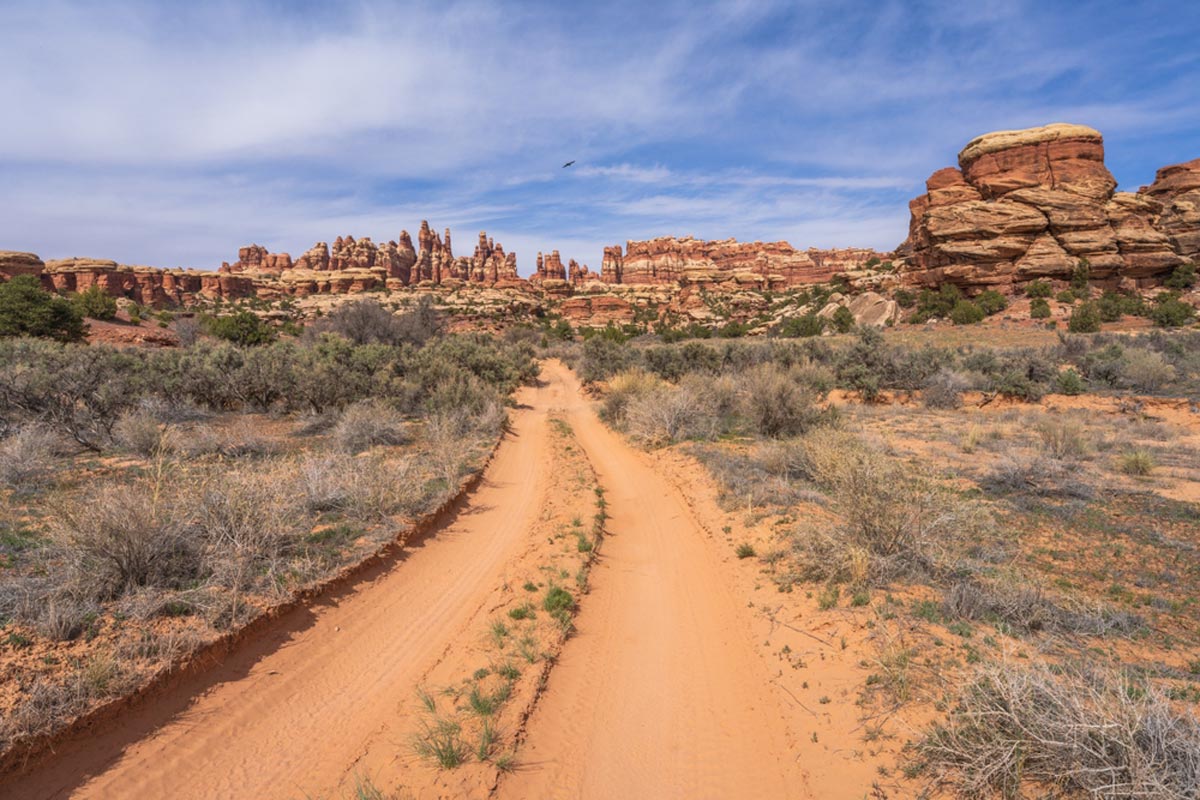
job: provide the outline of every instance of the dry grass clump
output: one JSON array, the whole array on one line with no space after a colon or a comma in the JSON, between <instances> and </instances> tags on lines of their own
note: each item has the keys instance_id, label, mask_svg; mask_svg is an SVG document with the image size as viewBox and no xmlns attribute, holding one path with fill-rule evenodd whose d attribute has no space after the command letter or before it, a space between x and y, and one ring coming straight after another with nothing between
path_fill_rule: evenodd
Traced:
<instances>
[{"instance_id":1,"label":"dry grass clump","mask_svg":"<svg viewBox=\"0 0 1200 800\"><path fill-rule=\"evenodd\" d=\"M746 370L740 376L744 391L742 412L751 430L763 436L775 438L799 435L830 421L833 413L817 405L822 396L819 391L786 370L771 364L761 364Z\"/></svg>"},{"instance_id":2,"label":"dry grass clump","mask_svg":"<svg viewBox=\"0 0 1200 800\"><path fill-rule=\"evenodd\" d=\"M200 561L199 546L189 508L175 495L168 496L160 473L156 479L129 484L103 482L88 487L87 491L60 499L48 520L49 534L55 554L65 568L65 584L95 599L111 599L135 588L147 586L176 587L195 577Z\"/></svg>"},{"instance_id":3,"label":"dry grass clump","mask_svg":"<svg viewBox=\"0 0 1200 800\"><path fill-rule=\"evenodd\" d=\"M1036 426L1044 452L1053 458L1066 461L1078 460L1087 456L1092 449L1084 426L1074 419L1047 418L1040 421Z\"/></svg>"},{"instance_id":4,"label":"dry grass clump","mask_svg":"<svg viewBox=\"0 0 1200 800\"><path fill-rule=\"evenodd\" d=\"M991 516L979 505L961 500L929 478L864 445L847 433L823 431L805 439L804 467L814 481L831 495L833 508L843 520L837 530L807 530L797 534L795 543L802 576L808 579L847 581L858 584L884 581L903 575L938 575L954 562L964 542L976 539L991 526Z\"/></svg>"},{"instance_id":5,"label":"dry grass clump","mask_svg":"<svg viewBox=\"0 0 1200 800\"><path fill-rule=\"evenodd\" d=\"M1064 461L1038 453L1026 453L1014 449L1002 455L980 481L982 487L990 492L1006 494L1029 494L1045 497L1061 497L1087 500L1094 496L1095 488L1083 478L1080 470Z\"/></svg>"},{"instance_id":6,"label":"dry grass clump","mask_svg":"<svg viewBox=\"0 0 1200 800\"><path fill-rule=\"evenodd\" d=\"M929 378L922 389L922 401L927 408L940 409L955 409L962 407L962 394L970 388L970 381L960 373L946 369L942 369Z\"/></svg>"},{"instance_id":7,"label":"dry grass clump","mask_svg":"<svg viewBox=\"0 0 1200 800\"><path fill-rule=\"evenodd\" d=\"M963 689L946 723L936 726L920 745L920 751L938 783L954 787L963 797L1022 796L1022 787L1056 788L1063 792L1098 798L1149 798L1176 800L1196 798L1200 781L1200 722L1192 710L1177 709L1157 688L1112 671L1057 668L1040 664L1001 663L985 667Z\"/></svg>"},{"instance_id":8,"label":"dry grass clump","mask_svg":"<svg viewBox=\"0 0 1200 800\"><path fill-rule=\"evenodd\" d=\"M48 677L37 678L27 687L23 687L22 700L10 713L0 717L0 751L20 742L51 734L88 709L94 702L123 694L133 689L139 676L127 666L125 661L110 652L101 651L94 653L67 674L64 680L54 680Z\"/></svg>"},{"instance_id":9,"label":"dry grass clump","mask_svg":"<svg viewBox=\"0 0 1200 800\"><path fill-rule=\"evenodd\" d=\"M0 441L0 486L23 492L33 491L37 487L53 465L55 456L62 448L61 438L47 428L33 423L22 427Z\"/></svg>"},{"instance_id":10,"label":"dry grass clump","mask_svg":"<svg viewBox=\"0 0 1200 800\"><path fill-rule=\"evenodd\" d=\"M347 452L357 453L376 445L402 445L406 440L404 416L387 403L375 400L364 400L350 406L342 412L332 430L332 438L337 447Z\"/></svg>"},{"instance_id":11,"label":"dry grass clump","mask_svg":"<svg viewBox=\"0 0 1200 800\"><path fill-rule=\"evenodd\" d=\"M1098 604L1093 605L1052 597L1042 586L1011 576L992 579L975 576L956 581L943 592L942 610L947 619L962 619L1002 623L1019 632L1055 631L1069 634L1102 635L1113 633L1130 634L1144 626L1144 620L1132 613L1112 609Z\"/></svg>"},{"instance_id":12,"label":"dry grass clump","mask_svg":"<svg viewBox=\"0 0 1200 800\"><path fill-rule=\"evenodd\" d=\"M301 460L296 467L299 496L305 509L310 513L339 512L350 518L365 521L378 521L397 514L412 516L423 508L427 500L426 488L411 458L387 459L381 456L310 455Z\"/></svg>"},{"instance_id":13,"label":"dry grass clump","mask_svg":"<svg viewBox=\"0 0 1200 800\"><path fill-rule=\"evenodd\" d=\"M160 452L165 452L175 449L175 432L147 409L137 408L122 415L113 426L113 440L123 450L142 456L151 456Z\"/></svg>"}]
</instances>

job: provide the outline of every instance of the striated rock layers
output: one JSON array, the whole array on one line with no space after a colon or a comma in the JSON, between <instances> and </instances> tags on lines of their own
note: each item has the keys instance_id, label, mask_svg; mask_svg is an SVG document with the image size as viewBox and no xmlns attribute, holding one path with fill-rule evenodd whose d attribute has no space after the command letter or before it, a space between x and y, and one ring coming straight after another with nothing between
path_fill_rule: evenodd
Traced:
<instances>
[{"instance_id":1,"label":"striated rock layers","mask_svg":"<svg viewBox=\"0 0 1200 800\"><path fill-rule=\"evenodd\" d=\"M606 283L662 285L734 284L752 288L777 288L826 282L839 273L862 268L870 259L883 260L886 256L873 250L857 248L799 251L786 242L764 243L760 242L744 243L731 239L708 241L691 238L662 237L646 241L628 241L623 252L619 245L605 248L599 278Z\"/></svg>"},{"instance_id":2,"label":"striated rock layers","mask_svg":"<svg viewBox=\"0 0 1200 800\"><path fill-rule=\"evenodd\" d=\"M1066 279L1082 258L1088 260L1093 279L1114 285L1124 281L1135 286L1157 283L1176 266L1194 257L1200 246L1200 160L1162 169L1153 185L1134 193L1114 191L1117 183L1105 165L1101 133L1085 126L1059 123L1025 130L990 133L972 140L959 155L959 167L938 170L926 181L926 193L910 201L910 233L897 252L908 257L904 280L929 287L951 282L970 291L1023 283L1038 278Z\"/></svg>"}]
</instances>

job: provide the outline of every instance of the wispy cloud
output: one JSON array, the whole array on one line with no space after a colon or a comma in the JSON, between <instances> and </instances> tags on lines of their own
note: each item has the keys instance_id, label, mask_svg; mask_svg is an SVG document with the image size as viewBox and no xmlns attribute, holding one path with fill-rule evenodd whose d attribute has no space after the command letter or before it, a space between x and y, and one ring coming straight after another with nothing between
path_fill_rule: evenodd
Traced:
<instances>
[{"instance_id":1,"label":"wispy cloud","mask_svg":"<svg viewBox=\"0 0 1200 800\"><path fill-rule=\"evenodd\" d=\"M533 251L553 249L596 266L602 244L663 234L788 240L797 245L893 247L907 227L906 200L934 168L952 163L965 141L983 131L1065 120L1095 125L1109 134L1109 162L1124 185L1145 183L1158 165L1199 155L1200 56L1195 53L1200 8L1157 0L1137 5L1103 0L1083 10L1067 4L875 0L832 5L814 0L575 4L470 0L328 4L257 2L168 3L149 0L10 0L0 6L0 102L8 112L0 131L0 246L34 250L48 257L88 254L134 262L214 267L248 240L295 252L344 232L387 239L427 218L469 243L482 227L520 253L522 270L531 270Z\"/></svg>"}]
</instances>

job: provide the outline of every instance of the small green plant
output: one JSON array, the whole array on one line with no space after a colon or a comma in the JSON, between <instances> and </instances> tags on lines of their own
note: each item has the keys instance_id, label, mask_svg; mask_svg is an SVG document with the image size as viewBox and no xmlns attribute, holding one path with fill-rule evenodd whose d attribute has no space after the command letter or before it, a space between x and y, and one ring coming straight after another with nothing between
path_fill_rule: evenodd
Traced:
<instances>
[{"instance_id":1,"label":"small green plant","mask_svg":"<svg viewBox=\"0 0 1200 800\"><path fill-rule=\"evenodd\" d=\"M529 602L508 610L508 615L512 620L520 621L535 618L535 612L533 606Z\"/></svg>"},{"instance_id":2,"label":"small green plant","mask_svg":"<svg viewBox=\"0 0 1200 800\"><path fill-rule=\"evenodd\" d=\"M437 718L423 723L423 729L414 742L414 748L419 755L433 761L442 769L453 769L465 763L470 751L461 735L461 726L455 721Z\"/></svg>"},{"instance_id":3,"label":"small green plant","mask_svg":"<svg viewBox=\"0 0 1200 800\"><path fill-rule=\"evenodd\" d=\"M834 328L839 333L848 333L854 328L855 324L854 316L848 307L843 306L839 306L832 316L830 322Z\"/></svg>"},{"instance_id":4,"label":"small green plant","mask_svg":"<svg viewBox=\"0 0 1200 800\"><path fill-rule=\"evenodd\" d=\"M840 598L840 587L836 584L832 583L828 583L819 594L817 598L818 602L818 607L822 610L829 610L837 606Z\"/></svg>"},{"instance_id":5,"label":"small green plant","mask_svg":"<svg viewBox=\"0 0 1200 800\"><path fill-rule=\"evenodd\" d=\"M1196 284L1197 280L1197 264L1184 264L1176 267L1163 284L1167 287L1173 289L1181 290L1190 288Z\"/></svg>"},{"instance_id":6,"label":"small green plant","mask_svg":"<svg viewBox=\"0 0 1200 800\"><path fill-rule=\"evenodd\" d=\"M982 292L979 296L975 298L975 302L985 315L990 316L1005 310L1008 306L1008 301L1006 297L997 291L989 289Z\"/></svg>"},{"instance_id":7,"label":"small green plant","mask_svg":"<svg viewBox=\"0 0 1200 800\"><path fill-rule=\"evenodd\" d=\"M1030 306L1030 315L1032 319L1048 319L1051 315L1051 310L1048 301L1040 296L1032 300Z\"/></svg>"},{"instance_id":8,"label":"small green plant","mask_svg":"<svg viewBox=\"0 0 1200 800\"><path fill-rule=\"evenodd\" d=\"M1188 325L1195 319L1196 311L1192 306L1173 295L1162 295L1149 314L1156 326L1170 328Z\"/></svg>"},{"instance_id":9,"label":"small green plant","mask_svg":"<svg viewBox=\"0 0 1200 800\"><path fill-rule=\"evenodd\" d=\"M751 558L757 555L755 548L749 543L744 542L738 545L735 551L736 557L739 559Z\"/></svg>"},{"instance_id":10,"label":"small green plant","mask_svg":"<svg viewBox=\"0 0 1200 800\"><path fill-rule=\"evenodd\" d=\"M117 306L116 299L110 295L100 285L93 285L83 292L71 297L71 303L82 316L98 320L111 320L115 318L117 313Z\"/></svg>"}]
</instances>

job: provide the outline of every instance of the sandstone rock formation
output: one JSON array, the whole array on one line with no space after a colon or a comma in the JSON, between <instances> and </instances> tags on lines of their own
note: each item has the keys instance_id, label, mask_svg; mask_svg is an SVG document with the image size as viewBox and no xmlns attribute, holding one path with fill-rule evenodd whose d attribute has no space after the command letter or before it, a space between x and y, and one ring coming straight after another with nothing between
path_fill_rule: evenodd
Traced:
<instances>
[{"instance_id":1,"label":"sandstone rock formation","mask_svg":"<svg viewBox=\"0 0 1200 800\"><path fill-rule=\"evenodd\" d=\"M959 155L959 167L938 170L926 181L926 193L910 201L910 236L897 252L910 258L905 275L907 282L934 287L948 281L970 291L1017 284L1040 278L1067 279L1080 260L1087 259L1093 279L1114 285L1124 278L1139 283L1154 283L1186 260L1188 246L1195 247L1196 216L1196 168L1186 164L1160 170L1159 181L1139 193L1115 192L1116 182L1105 166L1101 133L1081 125L1055 124L1039 128L986 134L971 141ZM1170 215L1164 213L1164 199L1172 203Z\"/></svg>"},{"instance_id":2,"label":"sandstone rock formation","mask_svg":"<svg viewBox=\"0 0 1200 800\"><path fill-rule=\"evenodd\" d=\"M1154 183L1139 190L1138 196L1162 204L1156 227L1167 236L1175 252L1192 262L1200 261L1200 158L1159 169Z\"/></svg>"},{"instance_id":3,"label":"sandstone rock formation","mask_svg":"<svg viewBox=\"0 0 1200 800\"><path fill-rule=\"evenodd\" d=\"M601 280L606 283L657 285L666 284L695 285L728 283L750 287L777 288L826 282L841 271L860 268L872 258L883 260L884 255L868 249L818 250L798 251L786 242L764 243L760 242L744 243L731 239L708 241L692 238L662 237L646 241L627 241L624 252L619 245L605 248L601 268Z\"/></svg>"},{"instance_id":4,"label":"sandstone rock formation","mask_svg":"<svg viewBox=\"0 0 1200 800\"><path fill-rule=\"evenodd\" d=\"M41 275L45 265L40 257L32 253L12 251L0 251L0 280L7 280L20 275Z\"/></svg>"}]
</instances>

